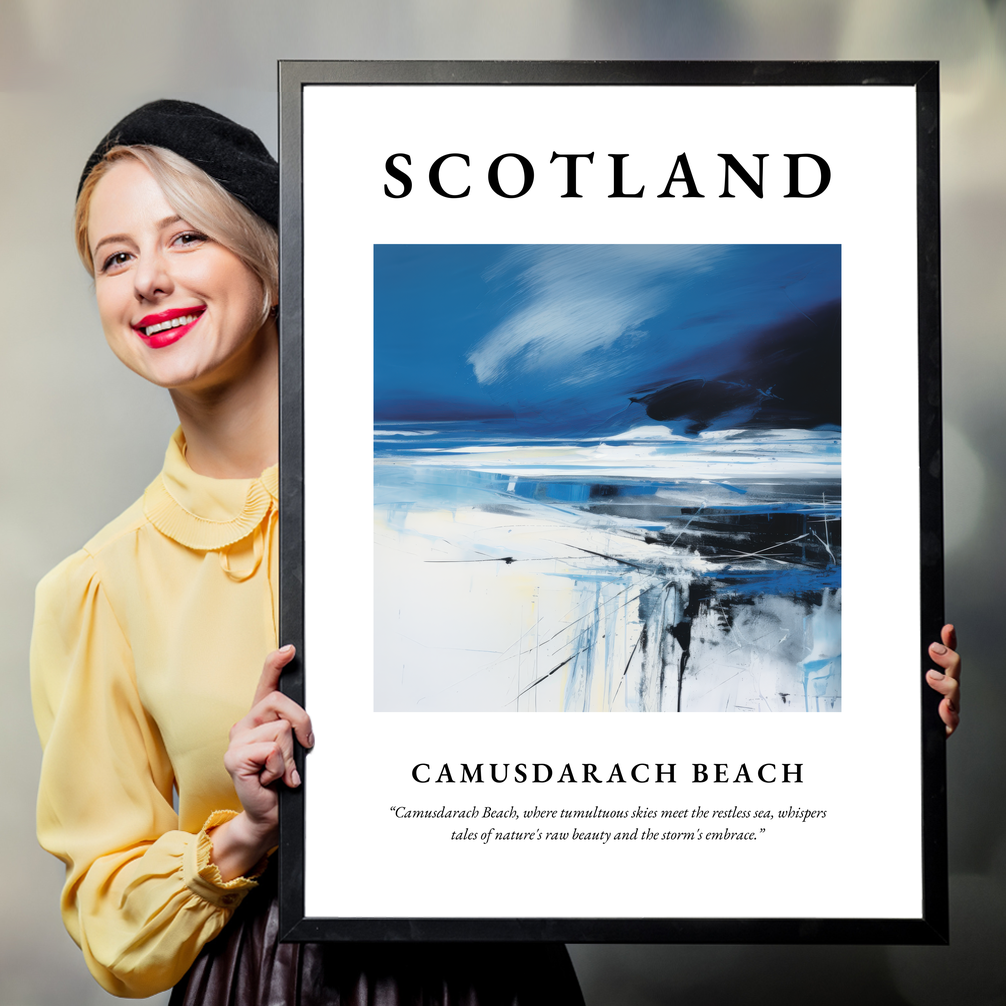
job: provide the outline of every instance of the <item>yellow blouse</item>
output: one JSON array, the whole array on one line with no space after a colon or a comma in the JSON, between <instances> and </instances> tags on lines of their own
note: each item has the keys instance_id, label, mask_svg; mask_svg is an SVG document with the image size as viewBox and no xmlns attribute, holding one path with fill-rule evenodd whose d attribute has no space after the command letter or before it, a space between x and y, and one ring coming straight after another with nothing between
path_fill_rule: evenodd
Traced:
<instances>
[{"instance_id":1,"label":"yellow blouse","mask_svg":"<svg viewBox=\"0 0 1006 1006\"><path fill-rule=\"evenodd\" d=\"M183 976L204 944L218 934L255 881L242 877L225 883L209 858L211 846L205 831L241 810L223 761L230 727L248 712L265 655L276 646L278 585L277 526L278 470L274 465L255 480L218 480L194 474L184 459L184 440L179 429L170 441L163 469L138 502L45 577L38 586L31 654L32 693L36 722L44 750L37 814L39 843L67 865L61 903L65 926L83 951L89 969L103 988L119 996L145 997L173 986Z\"/></svg>"}]
</instances>

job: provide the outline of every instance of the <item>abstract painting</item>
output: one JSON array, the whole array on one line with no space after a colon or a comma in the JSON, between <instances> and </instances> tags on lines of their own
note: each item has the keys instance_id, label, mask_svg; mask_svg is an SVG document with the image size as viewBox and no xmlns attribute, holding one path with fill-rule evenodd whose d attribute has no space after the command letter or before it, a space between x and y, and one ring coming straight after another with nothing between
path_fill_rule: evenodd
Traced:
<instances>
[{"instance_id":1,"label":"abstract painting","mask_svg":"<svg viewBox=\"0 0 1006 1006\"><path fill-rule=\"evenodd\" d=\"M837 245L382 245L374 246L375 711L506 711L827 712L841 709L841 248Z\"/></svg>"}]
</instances>

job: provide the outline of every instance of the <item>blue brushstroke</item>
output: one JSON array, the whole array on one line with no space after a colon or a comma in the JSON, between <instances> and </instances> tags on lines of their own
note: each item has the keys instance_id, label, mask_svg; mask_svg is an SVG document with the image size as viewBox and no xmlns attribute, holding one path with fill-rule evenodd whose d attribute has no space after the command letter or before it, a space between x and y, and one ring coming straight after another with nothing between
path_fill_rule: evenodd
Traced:
<instances>
[{"instance_id":1,"label":"blue brushstroke","mask_svg":"<svg viewBox=\"0 0 1006 1006\"><path fill-rule=\"evenodd\" d=\"M812 318L821 306L841 297L839 245L643 246L376 245L374 251L374 414L377 422L470 420L507 418L520 424L525 436L571 433L601 437L649 423L644 403L628 401L658 379L712 378L743 361L745 348L762 330L794 318ZM556 338L574 343L579 331L607 310L612 314L605 330L584 337L582 352L553 353ZM497 353L505 372L491 380L472 355L494 338L504 348ZM597 298L595 309L582 319L570 318L571 333L553 320L566 303L573 312L584 295ZM559 325L551 342L539 343L524 328L543 318ZM539 302L541 318L532 312Z\"/></svg>"}]
</instances>

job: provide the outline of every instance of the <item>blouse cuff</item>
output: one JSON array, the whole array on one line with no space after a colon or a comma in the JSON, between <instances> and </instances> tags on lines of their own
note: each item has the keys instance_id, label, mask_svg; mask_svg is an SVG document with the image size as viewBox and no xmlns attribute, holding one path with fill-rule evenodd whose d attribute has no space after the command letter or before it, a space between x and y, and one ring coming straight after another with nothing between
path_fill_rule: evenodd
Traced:
<instances>
[{"instance_id":1,"label":"blouse cuff","mask_svg":"<svg viewBox=\"0 0 1006 1006\"><path fill-rule=\"evenodd\" d=\"M224 881L218 867L211 860L213 846L208 831L236 817L239 812L232 810L221 810L212 812L193 842L186 843L183 859L183 878L188 888L203 899L220 908L233 909L243 900L248 891L258 886L256 880L264 871L269 863L266 855L247 875Z\"/></svg>"}]
</instances>

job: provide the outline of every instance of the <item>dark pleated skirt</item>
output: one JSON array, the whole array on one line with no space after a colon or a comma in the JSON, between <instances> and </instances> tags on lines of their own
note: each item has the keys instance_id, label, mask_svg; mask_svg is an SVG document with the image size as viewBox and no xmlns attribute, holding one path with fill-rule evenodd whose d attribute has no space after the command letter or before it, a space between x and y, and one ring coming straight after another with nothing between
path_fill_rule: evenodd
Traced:
<instances>
[{"instance_id":1,"label":"dark pleated skirt","mask_svg":"<svg viewBox=\"0 0 1006 1006\"><path fill-rule=\"evenodd\" d=\"M269 870L260 887L249 894L220 936L206 945L183 980L173 990L169 1006L583 1006L583 998L566 949L562 944L491 943L458 944L426 943L278 943L278 913L273 869Z\"/></svg>"}]
</instances>

